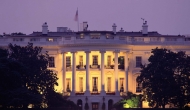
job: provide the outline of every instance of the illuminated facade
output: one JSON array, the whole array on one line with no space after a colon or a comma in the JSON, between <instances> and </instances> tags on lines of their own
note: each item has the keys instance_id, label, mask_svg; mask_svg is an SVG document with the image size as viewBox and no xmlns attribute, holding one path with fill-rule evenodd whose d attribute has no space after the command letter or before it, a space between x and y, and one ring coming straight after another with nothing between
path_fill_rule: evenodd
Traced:
<instances>
[{"instance_id":1,"label":"illuminated facade","mask_svg":"<svg viewBox=\"0 0 190 110\"><path fill-rule=\"evenodd\" d=\"M88 26L86 21L83 26L84 26L82 31L76 32L71 31L66 27L58 27L56 32L49 32L47 23L42 24L42 32L34 32L29 35L5 35L0 38L0 46L5 47L10 43L17 44L22 46L27 45L28 42L32 42L34 45L43 47L43 51L48 51L50 56L49 61L49 68L56 72L59 79L58 82L59 86L56 88L57 92L61 92L64 95L68 95L70 100L74 101L77 104L84 110L85 104L87 102L90 109L94 110L98 109L99 110L103 108L101 107L104 101L106 110L108 110L110 106L120 100L122 95L129 91L137 94L141 93L141 85L136 84L136 79L139 74L140 68L140 64L148 63L148 59L151 54L151 50L157 47L162 48L166 48L170 49L174 51L184 50L188 55L190 52L190 38L184 36L176 35L162 35L156 32L148 32L148 26L146 20L142 27L142 31L138 32L127 32L122 29L116 32L116 26L114 23L112 27L114 29L111 31L91 31L87 30ZM147 103L143 103L142 107L147 107Z\"/></svg>"}]
</instances>

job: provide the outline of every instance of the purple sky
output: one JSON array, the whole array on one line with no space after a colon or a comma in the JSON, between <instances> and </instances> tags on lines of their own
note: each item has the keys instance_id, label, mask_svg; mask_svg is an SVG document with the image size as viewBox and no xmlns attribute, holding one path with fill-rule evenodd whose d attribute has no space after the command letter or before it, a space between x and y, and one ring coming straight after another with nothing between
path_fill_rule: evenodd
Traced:
<instances>
[{"instance_id":1,"label":"purple sky","mask_svg":"<svg viewBox=\"0 0 190 110\"><path fill-rule=\"evenodd\" d=\"M68 27L72 30L77 31L77 22L74 21L74 17L78 6L79 12L79 22L87 21L89 26L88 30L112 30L113 23L116 23L118 31L122 26L125 31L141 31L142 22L141 17L148 21L149 31L157 31L162 34L170 34L174 35L183 34L190 34L190 0L0 0L0 35L4 32L8 33L17 32L22 32L28 34L32 33L34 31L42 31L41 26L44 22L48 22L49 30L55 32L57 27Z\"/></svg>"}]
</instances>

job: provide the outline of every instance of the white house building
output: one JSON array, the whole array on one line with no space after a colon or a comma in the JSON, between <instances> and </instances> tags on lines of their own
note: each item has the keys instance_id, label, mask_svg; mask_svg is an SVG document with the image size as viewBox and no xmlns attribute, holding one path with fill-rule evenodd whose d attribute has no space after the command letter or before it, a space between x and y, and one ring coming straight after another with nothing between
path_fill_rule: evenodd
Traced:
<instances>
[{"instance_id":1,"label":"white house building","mask_svg":"<svg viewBox=\"0 0 190 110\"><path fill-rule=\"evenodd\" d=\"M118 31L117 30L115 22L112 27L114 29L111 31L94 31L88 30L87 22L84 21L83 30L78 32L74 32L66 27L57 27L57 32L49 32L47 23L42 24L42 32L34 32L29 35L3 35L0 39L0 47L6 47L10 43L17 44L22 46L27 45L28 42L32 42L36 46L42 46L44 51L48 51L50 56L49 64L49 68L55 71L59 79L58 81L59 85L56 89L57 91L69 96L69 99L73 101L78 105L84 110L85 104L87 102L91 110L102 110L102 105L104 102L106 106L106 110L110 110L110 106L120 100L122 95L129 91L137 94L141 93L141 85L137 84L136 81L137 76L140 74L140 64L148 63L148 59L151 54L151 49L157 48L165 48L170 49L173 51L177 51L181 50L186 51L187 54L190 54L190 38L184 36L178 35L162 35L157 32L148 32L148 26L146 20L142 26L142 31L138 32L127 32L122 29ZM148 103L143 101L142 107L147 107Z\"/></svg>"}]
</instances>

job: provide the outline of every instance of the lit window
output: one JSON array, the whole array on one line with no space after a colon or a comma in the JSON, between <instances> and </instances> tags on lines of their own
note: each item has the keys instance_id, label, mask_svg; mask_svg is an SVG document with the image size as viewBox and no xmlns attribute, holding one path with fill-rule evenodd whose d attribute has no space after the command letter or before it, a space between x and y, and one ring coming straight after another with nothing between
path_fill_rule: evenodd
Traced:
<instances>
[{"instance_id":1,"label":"lit window","mask_svg":"<svg viewBox=\"0 0 190 110\"><path fill-rule=\"evenodd\" d=\"M48 60L49 66L50 67L55 67L54 57L49 57L49 62Z\"/></svg>"},{"instance_id":2,"label":"lit window","mask_svg":"<svg viewBox=\"0 0 190 110\"><path fill-rule=\"evenodd\" d=\"M81 34L80 37L80 39L83 39L84 38L84 34Z\"/></svg>"},{"instance_id":3,"label":"lit window","mask_svg":"<svg viewBox=\"0 0 190 110\"><path fill-rule=\"evenodd\" d=\"M124 92L124 78L120 78L120 83L119 81L120 85L119 83L120 87L118 88L120 88L120 92Z\"/></svg>"},{"instance_id":4,"label":"lit window","mask_svg":"<svg viewBox=\"0 0 190 110\"><path fill-rule=\"evenodd\" d=\"M71 92L71 80L72 79L68 78L66 80L66 90L67 92Z\"/></svg>"},{"instance_id":5,"label":"lit window","mask_svg":"<svg viewBox=\"0 0 190 110\"><path fill-rule=\"evenodd\" d=\"M47 38L46 40L50 42L53 42L58 40L55 38Z\"/></svg>"},{"instance_id":6,"label":"lit window","mask_svg":"<svg viewBox=\"0 0 190 110\"><path fill-rule=\"evenodd\" d=\"M107 56L107 66L110 67L111 65L111 56Z\"/></svg>"},{"instance_id":7,"label":"lit window","mask_svg":"<svg viewBox=\"0 0 190 110\"><path fill-rule=\"evenodd\" d=\"M93 84L92 88L93 86L92 91L94 92L98 92L98 77L93 77L92 80L92 86Z\"/></svg>"},{"instance_id":8,"label":"lit window","mask_svg":"<svg viewBox=\"0 0 190 110\"><path fill-rule=\"evenodd\" d=\"M93 65L98 65L98 56L93 56Z\"/></svg>"},{"instance_id":9,"label":"lit window","mask_svg":"<svg viewBox=\"0 0 190 110\"><path fill-rule=\"evenodd\" d=\"M71 65L71 58L72 57L68 56L66 58L66 67L70 67Z\"/></svg>"},{"instance_id":10,"label":"lit window","mask_svg":"<svg viewBox=\"0 0 190 110\"><path fill-rule=\"evenodd\" d=\"M107 92L111 92L111 77L108 77L107 84Z\"/></svg>"},{"instance_id":11,"label":"lit window","mask_svg":"<svg viewBox=\"0 0 190 110\"><path fill-rule=\"evenodd\" d=\"M83 56L79 56L79 66L82 67L83 67Z\"/></svg>"},{"instance_id":12,"label":"lit window","mask_svg":"<svg viewBox=\"0 0 190 110\"><path fill-rule=\"evenodd\" d=\"M80 92L83 92L83 77L79 77L79 86Z\"/></svg>"},{"instance_id":13,"label":"lit window","mask_svg":"<svg viewBox=\"0 0 190 110\"><path fill-rule=\"evenodd\" d=\"M141 56L137 56L136 59L136 67L140 67L142 63L142 57Z\"/></svg>"},{"instance_id":14,"label":"lit window","mask_svg":"<svg viewBox=\"0 0 190 110\"><path fill-rule=\"evenodd\" d=\"M53 42L54 41L53 38L48 38L47 41Z\"/></svg>"}]
</instances>

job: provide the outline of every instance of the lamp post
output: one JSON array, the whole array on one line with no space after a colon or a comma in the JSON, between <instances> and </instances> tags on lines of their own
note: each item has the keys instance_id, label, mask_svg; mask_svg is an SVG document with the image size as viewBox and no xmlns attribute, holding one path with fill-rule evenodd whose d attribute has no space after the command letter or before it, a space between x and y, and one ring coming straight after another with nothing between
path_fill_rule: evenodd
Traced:
<instances>
[{"instance_id":1,"label":"lamp post","mask_svg":"<svg viewBox=\"0 0 190 110\"><path fill-rule=\"evenodd\" d=\"M103 95L103 99L102 110L105 110L106 106L105 108L105 103L104 100L105 102L105 97Z\"/></svg>"},{"instance_id":2,"label":"lamp post","mask_svg":"<svg viewBox=\"0 0 190 110\"><path fill-rule=\"evenodd\" d=\"M85 106L85 110L89 110L89 106L87 102L88 100L87 95L85 99L86 101Z\"/></svg>"},{"instance_id":3,"label":"lamp post","mask_svg":"<svg viewBox=\"0 0 190 110\"><path fill-rule=\"evenodd\" d=\"M86 95L85 101L86 99L86 104L88 100L87 96Z\"/></svg>"}]
</instances>

